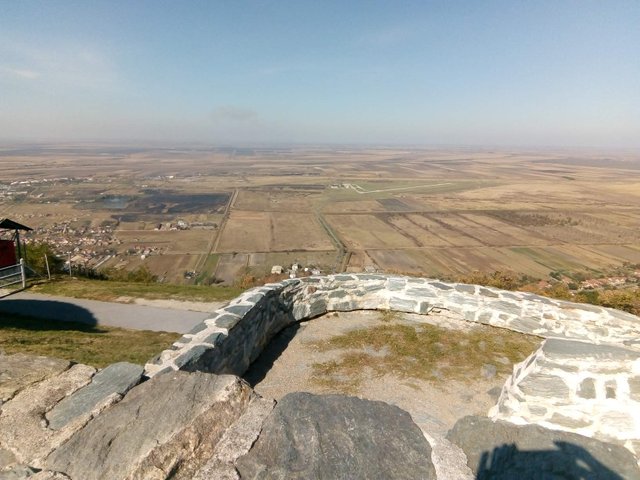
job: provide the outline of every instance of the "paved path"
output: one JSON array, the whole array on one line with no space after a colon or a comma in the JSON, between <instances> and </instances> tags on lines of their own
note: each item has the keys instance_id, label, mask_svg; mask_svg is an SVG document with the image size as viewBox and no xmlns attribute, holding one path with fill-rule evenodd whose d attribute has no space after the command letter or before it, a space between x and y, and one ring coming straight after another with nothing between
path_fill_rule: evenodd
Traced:
<instances>
[{"instance_id":1,"label":"paved path","mask_svg":"<svg viewBox=\"0 0 640 480\"><path fill-rule=\"evenodd\" d=\"M144 330L165 331L185 333L210 315L205 312L160 308L156 307L89 300L39 294L19 292L0 299L0 325L2 321L2 313L9 313L41 318L50 320L73 321L94 325L102 325ZM212 311L217 307L212 305Z\"/></svg>"}]
</instances>

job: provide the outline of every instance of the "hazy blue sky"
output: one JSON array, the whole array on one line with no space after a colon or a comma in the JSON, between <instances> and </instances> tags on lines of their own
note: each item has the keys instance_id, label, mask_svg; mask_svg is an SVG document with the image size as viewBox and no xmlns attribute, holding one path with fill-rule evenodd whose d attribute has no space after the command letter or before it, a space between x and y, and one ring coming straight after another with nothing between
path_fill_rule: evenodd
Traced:
<instances>
[{"instance_id":1,"label":"hazy blue sky","mask_svg":"<svg viewBox=\"0 0 640 480\"><path fill-rule=\"evenodd\" d=\"M141 140L196 141L227 144L253 142L460 144L640 146L640 0L529 1L457 0L382 1L328 0L218 1L32 1L0 0L0 139Z\"/></svg>"}]
</instances>

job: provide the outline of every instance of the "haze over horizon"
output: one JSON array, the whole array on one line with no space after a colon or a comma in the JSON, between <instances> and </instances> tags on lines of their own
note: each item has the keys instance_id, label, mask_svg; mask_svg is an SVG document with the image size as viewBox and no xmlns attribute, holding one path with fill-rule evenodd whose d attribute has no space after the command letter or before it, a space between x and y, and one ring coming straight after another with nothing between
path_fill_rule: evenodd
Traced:
<instances>
[{"instance_id":1,"label":"haze over horizon","mask_svg":"<svg viewBox=\"0 0 640 480\"><path fill-rule=\"evenodd\" d=\"M504 0L454 2L446 1L248 1L244 2L62 1L54 2L3 2L0 17L0 141L151 141L221 143L329 143L360 144L579 146L640 148L640 3L634 0L513 2Z\"/></svg>"}]
</instances>

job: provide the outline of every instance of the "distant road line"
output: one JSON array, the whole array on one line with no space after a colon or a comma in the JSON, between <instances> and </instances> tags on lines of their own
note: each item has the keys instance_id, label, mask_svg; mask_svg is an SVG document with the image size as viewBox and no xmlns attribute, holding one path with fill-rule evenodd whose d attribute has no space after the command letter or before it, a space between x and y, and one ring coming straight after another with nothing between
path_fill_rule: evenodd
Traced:
<instances>
[{"instance_id":1,"label":"distant road line","mask_svg":"<svg viewBox=\"0 0 640 480\"><path fill-rule=\"evenodd\" d=\"M233 192L223 214L223 217L218 228L215 236L212 236L205 254L203 255L202 260L202 266L200 266L200 260L195 270L198 271L205 266L208 256L217 250L222 234L231 210L235 202L238 195L238 189L236 188Z\"/></svg>"},{"instance_id":2,"label":"distant road line","mask_svg":"<svg viewBox=\"0 0 640 480\"><path fill-rule=\"evenodd\" d=\"M407 187L401 187L385 189L370 190L366 190L357 184L350 184L357 193L360 194L378 193L385 192L406 190L422 188L427 187L434 187L438 186L451 185L451 182L446 182L444 183L434 184L413 186Z\"/></svg>"},{"instance_id":3,"label":"distant road line","mask_svg":"<svg viewBox=\"0 0 640 480\"><path fill-rule=\"evenodd\" d=\"M318 221L323 228L329 236L332 242L336 246L338 253L337 252L336 264L333 270L337 272L342 272L346 268L345 259L347 256L347 251L346 246L341 240L331 226L327 223L322 214L319 210L315 210L315 214Z\"/></svg>"},{"instance_id":4,"label":"distant road line","mask_svg":"<svg viewBox=\"0 0 640 480\"><path fill-rule=\"evenodd\" d=\"M209 253L217 251L224 228L225 227L231 212L236 200L239 193L239 191L236 187L233 192L232 196L225 210L218 232L218 234L215 239L215 242Z\"/></svg>"}]
</instances>

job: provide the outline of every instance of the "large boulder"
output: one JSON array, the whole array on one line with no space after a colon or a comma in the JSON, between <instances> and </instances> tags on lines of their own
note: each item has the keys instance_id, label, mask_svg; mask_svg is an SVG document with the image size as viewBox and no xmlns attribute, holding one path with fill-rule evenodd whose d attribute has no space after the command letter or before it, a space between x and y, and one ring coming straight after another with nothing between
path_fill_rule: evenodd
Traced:
<instances>
[{"instance_id":1,"label":"large boulder","mask_svg":"<svg viewBox=\"0 0 640 480\"><path fill-rule=\"evenodd\" d=\"M75 480L148 479L191 479L213 454L215 447L227 428L242 415L253 396L251 388L243 381L236 377L227 375L219 376L202 373L173 372L158 376L130 390L122 401L103 412L47 458L46 467L53 471L63 472Z\"/></svg>"},{"instance_id":2,"label":"large boulder","mask_svg":"<svg viewBox=\"0 0 640 480\"><path fill-rule=\"evenodd\" d=\"M461 447L468 459L468 465L479 480L488 479L502 480L513 479L527 480L540 479L600 479L607 480L640 479L640 469L634 456L623 447L572 433L546 429L537 425L517 425L502 421L494 421L485 417L468 416L459 420L447 435L447 439Z\"/></svg>"},{"instance_id":3,"label":"large boulder","mask_svg":"<svg viewBox=\"0 0 640 480\"><path fill-rule=\"evenodd\" d=\"M338 479L435 479L436 475L431 459L431 448L419 428L412 420L409 414L397 407L385 403L338 395L315 395L307 393L293 393L285 396L277 405L265 422L263 429L253 448L235 463L242 479L285 479L289 480Z\"/></svg>"}]
</instances>

